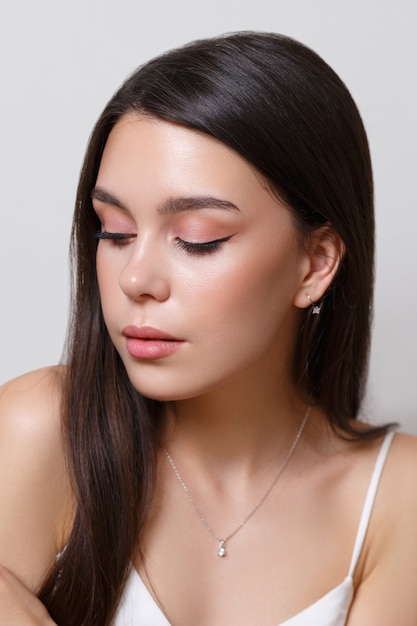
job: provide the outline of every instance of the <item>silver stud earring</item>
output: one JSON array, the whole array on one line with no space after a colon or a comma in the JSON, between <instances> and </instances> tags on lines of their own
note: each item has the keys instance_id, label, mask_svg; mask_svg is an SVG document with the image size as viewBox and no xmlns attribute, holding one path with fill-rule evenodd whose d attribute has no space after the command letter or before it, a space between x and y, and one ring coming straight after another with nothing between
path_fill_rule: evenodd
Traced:
<instances>
[{"instance_id":1,"label":"silver stud earring","mask_svg":"<svg viewBox=\"0 0 417 626\"><path fill-rule=\"evenodd\" d=\"M310 303L312 307L312 311L311 311L313 315L319 315L321 312L321 306L314 303L310 295L308 294L306 294L306 296Z\"/></svg>"}]
</instances>

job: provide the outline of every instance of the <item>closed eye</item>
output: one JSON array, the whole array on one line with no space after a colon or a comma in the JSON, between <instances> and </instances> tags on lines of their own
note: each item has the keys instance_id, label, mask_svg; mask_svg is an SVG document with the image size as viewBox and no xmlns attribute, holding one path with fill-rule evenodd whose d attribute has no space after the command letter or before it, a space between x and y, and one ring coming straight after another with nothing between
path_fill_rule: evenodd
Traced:
<instances>
[{"instance_id":1,"label":"closed eye","mask_svg":"<svg viewBox=\"0 0 417 626\"><path fill-rule=\"evenodd\" d=\"M126 245L130 240L136 237L136 235L132 233L106 232L108 231L96 231L96 239L100 241L101 240L109 240L113 241L115 245L120 246Z\"/></svg>"},{"instance_id":2,"label":"closed eye","mask_svg":"<svg viewBox=\"0 0 417 626\"><path fill-rule=\"evenodd\" d=\"M205 242L190 242L183 240L179 238L176 239L176 244L180 249L185 250L188 254L195 255L202 255L214 253L220 249L224 243L231 239L232 235L225 237Z\"/></svg>"}]
</instances>

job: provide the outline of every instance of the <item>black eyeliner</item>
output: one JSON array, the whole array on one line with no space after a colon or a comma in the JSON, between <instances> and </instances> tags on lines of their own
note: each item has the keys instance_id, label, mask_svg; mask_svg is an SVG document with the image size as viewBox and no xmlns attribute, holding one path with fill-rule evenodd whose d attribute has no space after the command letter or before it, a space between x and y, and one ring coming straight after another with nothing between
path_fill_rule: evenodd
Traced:
<instances>
[{"instance_id":1,"label":"black eyeliner","mask_svg":"<svg viewBox=\"0 0 417 626\"><path fill-rule=\"evenodd\" d=\"M123 240L132 238L136 236L135 234L127 233L115 233L104 231L97 231L95 237L96 235L96 239L111 240Z\"/></svg>"},{"instance_id":2,"label":"black eyeliner","mask_svg":"<svg viewBox=\"0 0 417 626\"><path fill-rule=\"evenodd\" d=\"M177 240L177 246L182 249L192 254L198 255L209 254L216 251L220 248L222 244L231 239L232 235L226 237L204 242L188 242L179 238Z\"/></svg>"}]
</instances>

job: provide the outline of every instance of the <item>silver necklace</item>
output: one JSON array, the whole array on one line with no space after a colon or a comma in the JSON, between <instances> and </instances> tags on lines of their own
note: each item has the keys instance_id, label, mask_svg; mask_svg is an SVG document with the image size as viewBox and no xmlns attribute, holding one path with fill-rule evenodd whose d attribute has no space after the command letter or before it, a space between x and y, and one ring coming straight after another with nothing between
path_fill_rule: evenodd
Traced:
<instances>
[{"instance_id":1,"label":"silver necklace","mask_svg":"<svg viewBox=\"0 0 417 626\"><path fill-rule=\"evenodd\" d=\"M289 462L301 437L311 410L311 406L309 406L286 456L278 472L267 490L257 504L236 528L224 538L220 537L212 528L195 500L180 473L174 461L166 448L162 449L176 477L186 494L190 502L198 515L201 522L218 544L217 553L218 557L225 557L227 554L226 543L239 532L242 528L252 517L264 503L273 489Z\"/></svg>"}]
</instances>

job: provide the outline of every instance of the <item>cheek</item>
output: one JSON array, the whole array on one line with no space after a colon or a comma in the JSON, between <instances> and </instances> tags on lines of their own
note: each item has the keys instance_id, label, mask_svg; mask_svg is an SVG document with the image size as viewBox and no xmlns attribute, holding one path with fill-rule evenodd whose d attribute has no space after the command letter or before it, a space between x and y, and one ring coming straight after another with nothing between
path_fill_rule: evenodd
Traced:
<instances>
[{"instance_id":1,"label":"cheek","mask_svg":"<svg viewBox=\"0 0 417 626\"><path fill-rule=\"evenodd\" d=\"M298 277L296 267L290 269L284 249L268 258L263 255L252 255L241 259L241 263L233 263L205 276L204 280L194 281L194 295L192 308L204 315L207 323L230 336L236 336L243 332L254 333L257 328L263 329L268 325L268 332L279 326L281 318L295 311L292 303L297 284Z\"/></svg>"},{"instance_id":2,"label":"cheek","mask_svg":"<svg viewBox=\"0 0 417 626\"><path fill-rule=\"evenodd\" d=\"M96 271L101 303L104 317L106 321L117 303L117 297L120 293L117 264L110 262L106 255L98 251L96 259Z\"/></svg>"},{"instance_id":3,"label":"cheek","mask_svg":"<svg viewBox=\"0 0 417 626\"><path fill-rule=\"evenodd\" d=\"M97 251L96 262L97 282L98 282L100 297L102 301L104 297L105 298L107 290L110 286L109 280L109 273L107 269L105 261L103 260L103 256Z\"/></svg>"}]
</instances>

